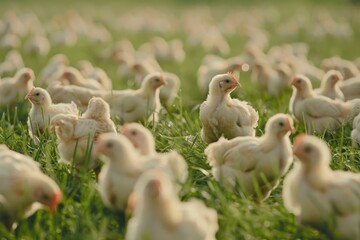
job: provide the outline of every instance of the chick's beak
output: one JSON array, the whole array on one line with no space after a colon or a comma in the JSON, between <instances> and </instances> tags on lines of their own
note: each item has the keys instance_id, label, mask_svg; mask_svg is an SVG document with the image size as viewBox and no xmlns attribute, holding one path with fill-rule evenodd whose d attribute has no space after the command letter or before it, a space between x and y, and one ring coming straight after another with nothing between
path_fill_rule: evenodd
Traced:
<instances>
[{"instance_id":1,"label":"chick's beak","mask_svg":"<svg viewBox=\"0 0 360 240\"><path fill-rule=\"evenodd\" d=\"M306 134L302 134L298 136L295 139L295 141L293 147L293 151L294 155L298 157L299 160L302 160L303 156L303 154L301 150L301 147L306 136Z\"/></svg>"},{"instance_id":2,"label":"chick's beak","mask_svg":"<svg viewBox=\"0 0 360 240\"><path fill-rule=\"evenodd\" d=\"M121 127L119 128L119 132L124 135L126 135L128 127L128 124L126 123Z\"/></svg>"},{"instance_id":3,"label":"chick's beak","mask_svg":"<svg viewBox=\"0 0 360 240\"><path fill-rule=\"evenodd\" d=\"M160 75L160 81L161 85L166 85L167 83L165 79L164 75Z\"/></svg>"},{"instance_id":4,"label":"chick's beak","mask_svg":"<svg viewBox=\"0 0 360 240\"><path fill-rule=\"evenodd\" d=\"M286 130L288 131L295 132L295 128L294 127L292 118L289 117L287 120L287 124L288 122Z\"/></svg>"},{"instance_id":5,"label":"chick's beak","mask_svg":"<svg viewBox=\"0 0 360 240\"><path fill-rule=\"evenodd\" d=\"M295 77L294 76L291 80L290 84L293 86L295 86L295 83L298 79Z\"/></svg>"},{"instance_id":6,"label":"chick's beak","mask_svg":"<svg viewBox=\"0 0 360 240\"><path fill-rule=\"evenodd\" d=\"M94 157L98 157L103 151L103 145L102 143L103 141L100 135L97 139L95 146L93 149L92 154Z\"/></svg>"},{"instance_id":7,"label":"chick's beak","mask_svg":"<svg viewBox=\"0 0 360 240\"><path fill-rule=\"evenodd\" d=\"M34 88L32 89L31 89L29 93L25 96L25 100L31 99L32 95L33 92L35 88Z\"/></svg>"},{"instance_id":8,"label":"chick's beak","mask_svg":"<svg viewBox=\"0 0 360 240\"><path fill-rule=\"evenodd\" d=\"M49 208L51 213L55 213L57 208L57 207L61 201L62 199L62 192L59 192L55 194L52 197L51 204L50 202Z\"/></svg>"}]
</instances>

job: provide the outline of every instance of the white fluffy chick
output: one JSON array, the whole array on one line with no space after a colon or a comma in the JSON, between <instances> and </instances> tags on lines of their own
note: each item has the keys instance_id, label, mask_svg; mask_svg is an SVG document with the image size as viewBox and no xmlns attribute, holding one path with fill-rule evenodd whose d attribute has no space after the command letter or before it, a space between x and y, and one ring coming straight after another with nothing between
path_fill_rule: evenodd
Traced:
<instances>
[{"instance_id":1,"label":"white fluffy chick","mask_svg":"<svg viewBox=\"0 0 360 240\"><path fill-rule=\"evenodd\" d=\"M239 57L235 57L224 61L220 61L217 59L211 64L208 63L208 60L204 61L205 63L200 66L198 72L198 85L201 92L205 94L209 89L209 85L212 80L214 76L228 72L232 72L239 71L244 63L243 59Z\"/></svg>"},{"instance_id":2,"label":"white fluffy chick","mask_svg":"<svg viewBox=\"0 0 360 240\"><path fill-rule=\"evenodd\" d=\"M16 50L10 50L6 55L3 62L1 63L0 64L0 76L2 76L12 74L17 71L25 67L21 54Z\"/></svg>"},{"instance_id":3,"label":"white fluffy chick","mask_svg":"<svg viewBox=\"0 0 360 240\"><path fill-rule=\"evenodd\" d=\"M105 162L99 175L98 188L101 197L105 205L106 206L114 210L124 210L129 196L133 190L135 183L144 171L143 163L140 159L139 155L129 140L125 136L112 133L105 133L98 137L93 153L94 156L100 156Z\"/></svg>"},{"instance_id":4,"label":"white fluffy chick","mask_svg":"<svg viewBox=\"0 0 360 240\"><path fill-rule=\"evenodd\" d=\"M212 172L216 180L234 186L238 183L245 193L251 196L256 200L266 199L274 188L278 185L280 177L286 173L292 162L292 154L291 143L289 139L290 132L293 130L293 120L289 115L283 114L276 114L269 119L265 128L265 134L260 137L238 137L231 140L227 140L222 138L217 142L211 144L204 150L209 163L212 167Z\"/></svg>"},{"instance_id":5,"label":"white fluffy chick","mask_svg":"<svg viewBox=\"0 0 360 240\"><path fill-rule=\"evenodd\" d=\"M159 91L162 86L166 84L163 73L154 72L146 76L140 88L136 90L124 90L112 91L107 98L107 101L110 103L112 116L117 117L124 122L134 122L142 120L154 120L156 123L158 119L158 114L160 110L161 106L159 96Z\"/></svg>"},{"instance_id":6,"label":"white fluffy chick","mask_svg":"<svg viewBox=\"0 0 360 240\"><path fill-rule=\"evenodd\" d=\"M217 215L215 210L207 207L204 203L199 200L195 199L182 203L176 194L176 190L168 176L160 171L155 170L147 172L141 176L135 186L135 192L136 200L134 213L128 224L125 239L128 240L155 239L192 240L202 239L207 240L216 240L215 234L218 230Z\"/></svg>"},{"instance_id":7,"label":"white fluffy chick","mask_svg":"<svg viewBox=\"0 0 360 240\"><path fill-rule=\"evenodd\" d=\"M342 81L339 85L339 87L343 94L345 98L345 100L351 100L355 99L360 98L360 76L356 76L358 77L351 78L345 81Z\"/></svg>"},{"instance_id":8,"label":"white fluffy chick","mask_svg":"<svg viewBox=\"0 0 360 240\"><path fill-rule=\"evenodd\" d=\"M30 90L34 87L33 83L34 77L34 73L32 69L27 68L23 68L16 73L14 77L10 78L5 78L1 79L0 84L0 107L15 104L19 99L23 99Z\"/></svg>"},{"instance_id":9,"label":"white fluffy chick","mask_svg":"<svg viewBox=\"0 0 360 240\"><path fill-rule=\"evenodd\" d=\"M359 114L354 118L353 123L353 129L351 133L351 138L356 147L359 147L360 145L360 114Z\"/></svg>"},{"instance_id":10,"label":"white fluffy chick","mask_svg":"<svg viewBox=\"0 0 360 240\"><path fill-rule=\"evenodd\" d=\"M51 125L56 131L58 142L58 148L60 157L59 162L66 163L70 163L73 158L77 166L82 166L89 156L89 151L95 137L100 134L109 132L116 133L115 125L110 118L110 112L109 105L102 99L94 96L89 102L87 109L81 117L70 114L60 114L51 119ZM98 164L93 157L90 157L90 161L87 166L90 168L96 168Z\"/></svg>"},{"instance_id":11,"label":"white fluffy chick","mask_svg":"<svg viewBox=\"0 0 360 240\"><path fill-rule=\"evenodd\" d=\"M141 155L146 156L145 164L147 169L157 168L161 169L172 177L175 182L185 183L188 173L188 167L186 162L182 156L175 151L172 151L164 153L157 153L155 149L155 140L151 132L147 128L142 125L138 123L127 123L120 128L119 132L128 138L133 145L139 152Z\"/></svg>"},{"instance_id":12,"label":"white fluffy chick","mask_svg":"<svg viewBox=\"0 0 360 240\"><path fill-rule=\"evenodd\" d=\"M200 107L200 119L202 123L201 137L205 142L209 143L217 141L222 136L229 139L240 136L254 136L259 116L258 115L257 111L246 102L231 98L230 93L236 88L240 86L240 85L236 78L231 73L216 75L211 81L209 85L209 93L205 102L202 103Z\"/></svg>"},{"instance_id":13,"label":"white fluffy chick","mask_svg":"<svg viewBox=\"0 0 360 240\"><path fill-rule=\"evenodd\" d=\"M44 206L48 207L51 212L55 212L57 205L61 202L62 196L61 190L55 182L41 171L37 163L32 158L2 147L0 154L0 220L9 230L15 227L18 220L29 217L39 209Z\"/></svg>"},{"instance_id":14,"label":"white fluffy chick","mask_svg":"<svg viewBox=\"0 0 360 240\"><path fill-rule=\"evenodd\" d=\"M342 75L339 71L333 70L329 70L324 76L322 80L320 88L314 90L315 93L318 94L328 97L332 99L337 99L342 101L346 100L345 99L344 95L339 86L340 81L344 80L343 79Z\"/></svg>"},{"instance_id":15,"label":"white fluffy chick","mask_svg":"<svg viewBox=\"0 0 360 240\"><path fill-rule=\"evenodd\" d=\"M84 78L84 77L78 69L71 67L67 67L64 71L60 79L61 82L67 84L74 85L78 86L95 90L105 90L103 85L96 80L97 79L88 78Z\"/></svg>"},{"instance_id":16,"label":"white fluffy chick","mask_svg":"<svg viewBox=\"0 0 360 240\"><path fill-rule=\"evenodd\" d=\"M103 89L107 90L111 90L112 88L112 82L108 75L107 74L103 69L96 67L95 67L92 72L85 76L88 78L93 79L94 79L102 85Z\"/></svg>"},{"instance_id":17,"label":"white fluffy chick","mask_svg":"<svg viewBox=\"0 0 360 240\"><path fill-rule=\"evenodd\" d=\"M268 94L271 96L276 96L280 95L281 91L284 89L289 87L290 78L283 78L283 75L280 75L277 70L272 67L270 63L264 60L263 61L257 60L253 62L252 76L251 74L252 80L253 82L258 85L267 90Z\"/></svg>"},{"instance_id":18,"label":"white fluffy chick","mask_svg":"<svg viewBox=\"0 0 360 240\"><path fill-rule=\"evenodd\" d=\"M145 156L150 155L156 154L155 145L155 140L150 130L138 123L125 123L120 129L119 127L119 132L128 138L133 145L139 152L140 154Z\"/></svg>"},{"instance_id":19,"label":"white fluffy chick","mask_svg":"<svg viewBox=\"0 0 360 240\"><path fill-rule=\"evenodd\" d=\"M40 143L38 138L39 138L41 134L49 124L51 119L58 114L73 114L77 115L78 111L77 107L75 103L65 104L66 103L57 104L53 104L51 98L49 94L45 89L39 88L34 88L29 91L25 98L31 102L31 108L29 112L28 120L27 122L29 130L29 134L36 144Z\"/></svg>"},{"instance_id":20,"label":"white fluffy chick","mask_svg":"<svg viewBox=\"0 0 360 240\"><path fill-rule=\"evenodd\" d=\"M69 64L69 60L68 59L65 55L61 54L56 54L50 59L48 63L42 70L40 74L39 79L40 84L49 83L53 81L58 80L63 72L63 71L67 66Z\"/></svg>"},{"instance_id":21,"label":"white fluffy chick","mask_svg":"<svg viewBox=\"0 0 360 240\"><path fill-rule=\"evenodd\" d=\"M46 36L44 36L40 34L35 34L35 35L28 39L24 46L24 50L28 53L34 54L36 55L40 55L44 56L48 54L50 49L50 43Z\"/></svg>"},{"instance_id":22,"label":"white fluffy chick","mask_svg":"<svg viewBox=\"0 0 360 240\"><path fill-rule=\"evenodd\" d=\"M293 90L293 94L290 100L289 110L298 121L306 126L306 130L308 133L317 132L322 132L326 130L334 130L342 125L345 121L351 109L351 104L340 101L333 100L324 96L318 95L313 91L311 81L303 75L297 75L292 79Z\"/></svg>"},{"instance_id":23,"label":"white fluffy chick","mask_svg":"<svg viewBox=\"0 0 360 240\"><path fill-rule=\"evenodd\" d=\"M325 142L313 136L300 135L295 139L294 148L294 154L299 160L291 171L286 177L284 181L283 194L284 204L287 209L297 217L300 223L312 226L320 230L333 237L341 239L360 239L360 174L341 171L333 171L329 166L331 158L330 150Z\"/></svg>"}]
</instances>

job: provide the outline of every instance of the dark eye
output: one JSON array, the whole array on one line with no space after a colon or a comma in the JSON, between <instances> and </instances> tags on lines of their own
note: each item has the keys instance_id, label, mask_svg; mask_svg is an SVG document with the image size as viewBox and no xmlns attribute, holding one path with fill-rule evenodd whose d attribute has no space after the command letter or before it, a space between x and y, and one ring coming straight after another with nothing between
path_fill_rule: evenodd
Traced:
<instances>
[{"instance_id":1,"label":"dark eye","mask_svg":"<svg viewBox=\"0 0 360 240\"><path fill-rule=\"evenodd\" d=\"M301 80L300 79L295 82L300 83L301 83Z\"/></svg>"},{"instance_id":2,"label":"dark eye","mask_svg":"<svg viewBox=\"0 0 360 240\"><path fill-rule=\"evenodd\" d=\"M114 145L110 142L109 141L106 145L107 148L112 148L113 146Z\"/></svg>"},{"instance_id":3,"label":"dark eye","mask_svg":"<svg viewBox=\"0 0 360 240\"><path fill-rule=\"evenodd\" d=\"M284 123L283 122L279 122L279 126L283 127L284 125Z\"/></svg>"},{"instance_id":4,"label":"dark eye","mask_svg":"<svg viewBox=\"0 0 360 240\"><path fill-rule=\"evenodd\" d=\"M137 132L134 130L130 132L132 133L131 134L135 136L136 134L137 136Z\"/></svg>"},{"instance_id":5,"label":"dark eye","mask_svg":"<svg viewBox=\"0 0 360 240\"><path fill-rule=\"evenodd\" d=\"M34 94L37 96L38 96L41 94L39 93Z\"/></svg>"},{"instance_id":6,"label":"dark eye","mask_svg":"<svg viewBox=\"0 0 360 240\"><path fill-rule=\"evenodd\" d=\"M158 78L156 78L155 81L158 82L161 80Z\"/></svg>"},{"instance_id":7,"label":"dark eye","mask_svg":"<svg viewBox=\"0 0 360 240\"><path fill-rule=\"evenodd\" d=\"M226 78L225 83L230 83L231 82L228 78L227 80Z\"/></svg>"},{"instance_id":8,"label":"dark eye","mask_svg":"<svg viewBox=\"0 0 360 240\"><path fill-rule=\"evenodd\" d=\"M313 149L309 146L306 146L304 149L305 154L306 153L310 153L312 150Z\"/></svg>"},{"instance_id":9,"label":"dark eye","mask_svg":"<svg viewBox=\"0 0 360 240\"><path fill-rule=\"evenodd\" d=\"M42 200L46 202L51 200L50 196L46 195L42 195Z\"/></svg>"}]
</instances>

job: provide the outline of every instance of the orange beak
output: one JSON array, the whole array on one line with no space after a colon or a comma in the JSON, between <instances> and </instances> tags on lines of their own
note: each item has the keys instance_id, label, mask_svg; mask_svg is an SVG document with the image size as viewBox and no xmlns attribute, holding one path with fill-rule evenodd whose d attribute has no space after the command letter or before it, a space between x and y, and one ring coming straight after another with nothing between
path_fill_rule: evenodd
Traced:
<instances>
[{"instance_id":1,"label":"orange beak","mask_svg":"<svg viewBox=\"0 0 360 240\"><path fill-rule=\"evenodd\" d=\"M129 197L127 203L126 214L129 216L131 216L133 213L136 207L137 203L137 194L136 196L135 192L132 192Z\"/></svg>"},{"instance_id":2,"label":"orange beak","mask_svg":"<svg viewBox=\"0 0 360 240\"><path fill-rule=\"evenodd\" d=\"M49 209L51 213L55 213L58 205L61 202L62 198L62 192L57 192L59 193L54 194L52 198L51 203L49 207Z\"/></svg>"},{"instance_id":3,"label":"orange beak","mask_svg":"<svg viewBox=\"0 0 360 240\"><path fill-rule=\"evenodd\" d=\"M160 82L162 85L166 85L167 83L163 74L161 74L160 77Z\"/></svg>"},{"instance_id":4,"label":"orange beak","mask_svg":"<svg viewBox=\"0 0 360 240\"><path fill-rule=\"evenodd\" d=\"M294 155L298 157L299 160L301 160L303 156L302 151L300 150L304 140L306 138L306 134L302 134L298 135L295 139L295 141L293 147L293 151Z\"/></svg>"},{"instance_id":5,"label":"orange beak","mask_svg":"<svg viewBox=\"0 0 360 240\"><path fill-rule=\"evenodd\" d=\"M238 81L234 74L231 72L229 72L227 73L230 78L231 79L233 84L232 84L231 88L232 86L232 88L241 87L241 85Z\"/></svg>"},{"instance_id":6,"label":"orange beak","mask_svg":"<svg viewBox=\"0 0 360 240\"><path fill-rule=\"evenodd\" d=\"M29 93L25 96L25 100L29 100L27 99L31 98L32 94L35 89L36 88L32 88Z\"/></svg>"},{"instance_id":7,"label":"orange beak","mask_svg":"<svg viewBox=\"0 0 360 240\"><path fill-rule=\"evenodd\" d=\"M290 117L289 116L287 120L288 120L287 130L292 132L296 131L295 130L293 123L293 119Z\"/></svg>"},{"instance_id":8,"label":"orange beak","mask_svg":"<svg viewBox=\"0 0 360 240\"><path fill-rule=\"evenodd\" d=\"M124 135L126 134L124 133L126 133L128 128L128 124L126 122L120 129L119 127L119 132Z\"/></svg>"},{"instance_id":9,"label":"orange beak","mask_svg":"<svg viewBox=\"0 0 360 240\"><path fill-rule=\"evenodd\" d=\"M103 143L102 145L103 140L101 136L101 135L97 137L96 143L94 149L93 147L92 155L96 157L100 156L98 155L102 153L102 150L103 146L102 148Z\"/></svg>"},{"instance_id":10,"label":"orange beak","mask_svg":"<svg viewBox=\"0 0 360 240\"><path fill-rule=\"evenodd\" d=\"M295 82L299 79L295 76L291 79L291 85L295 86Z\"/></svg>"}]
</instances>

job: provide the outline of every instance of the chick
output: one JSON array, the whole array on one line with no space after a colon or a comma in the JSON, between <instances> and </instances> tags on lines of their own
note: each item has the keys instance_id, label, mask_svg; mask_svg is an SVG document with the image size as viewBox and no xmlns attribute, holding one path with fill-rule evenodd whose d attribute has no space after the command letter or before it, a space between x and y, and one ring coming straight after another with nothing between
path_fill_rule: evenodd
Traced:
<instances>
[{"instance_id":1,"label":"chick","mask_svg":"<svg viewBox=\"0 0 360 240\"><path fill-rule=\"evenodd\" d=\"M313 136L300 135L295 139L294 148L294 154L299 160L291 171L286 177L284 181L283 194L284 204L286 208L298 218L299 223L312 226L326 233L329 238L349 239L360 239L360 208L359 204L360 200L360 175L355 173L340 171L333 171L329 166L331 158L330 150L325 142Z\"/></svg>"},{"instance_id":2,"label":"chick","mask_svg":"<svg viewBox=\"0 0 360 240\"><path fill-rule=\"evenodd\" d=\"M49 94L45 89L39 88L34 88L26 95L25 99L28 99L31 103L31 107L28 118L27 125L28 123L29 132L30 136L34 141L37 145L39 142L39 138L48 125L49 127L50 119L59 114L73 114L77 115L78 111L77 107L75 103L65 104L64 103L58 104L53 104L51 98Z\"/></svg>"},{"instance_id":3,"label":"chick","mask_svg":"<svg viewBox=\"0 0 360 240\"><path fill-rule=\"evenodd\" d=\"M43 68L41 72L38 80L40 85L41 84L49 84L49 83L59 79L64 70L67 66L69 64L69 60L68 59L65 55L61 54L55 54L49 61L47 65Z\"/></svg>"},{"instance_id":4,"label":"chick","mask_svg":"<svg viewBox=\"0 0 360 240\"><path fill-rule=\"evenodd\" d=\"M62 193L58 185L49 177L43 173L41 171L37 163L33 159L29 157L10 150L3 147L0 153L0 179L1 183L0 188L0 223L4 224L9 230L16 227L16 222L22 218L26 218L30 216L43 206L48 207L51 212L55 212L56 209L62 198Z\"/></svg>"},{"instance_id":5,"label":"chick","mask_svg":"<svg viewBox=\"0 0 360 240\"><path fill-rule=\"evenodd\" d=\"M110 104L111 108L112 116L118 118L124 122L134 122L142 120L154 120L156 123L158 119L158 114L161 107L160 103L159 94L160 87L166 84L163 74L155 72L157 73L152 73L146 76L140 88L136 90L124 90L112 91L106 99Z\"/></svg>"},{"instance_id":6,"label":"chick","mask_svg":"<svg viewBox=\"0 0 360 240\"><path fill-rule=\"evenodd\" d=\"M289 108L294 117L301 123L305 124L307 133L318 132L322 132L326 130L332 131L341 126L345 122L347 117L351 110L351 104L333 100L329 98L320 95L316 95L312 89L312 85L309 79L303 75L296 75L292 81L293 89L293 94L290 100Z\"/></svg>"},{"instance_id":7,"label":"chick","mask_svg":"<svg viewBox=\"0 0 360 240\"><path fill-rule=\"evenodd\" d=\"M177 196L176 192L169 177L161 172L156 170L147 172L141 176L135 186L136 199L134 214L130 220L127 227L126 240L138 240L146 238L153 239L169 239L180 240L187 239L191 240L195 239L214 240L216 239L215 235L218 230L217 215L216 210L206 207L204 203L199 200L193 199L187 202L182 203Z\"/></svg>"},{"instance_id":8,"label":"chick","mask_svg":"<svg viewBox=\"0 0 360 240\"><path fill-rule=\"evenodd\" d=\"M16 104L16 103L19 99L23 99L28 92L34 87L33 82L34 78L34 74L32 69L27 68L23 68L16 73L14 77L10 78L5 78L1 79L0 84L0 107L4 107L4 106Z\"/></svg>"},{"instance_id":9,"label":"chick","mask_svg":"<svg viewBox=\"0 0 360 240\"><path fill-rule=\"evenodd\" d=\"M265 129L265 134L260 137L238 137L231 140L226 140L222 138L217 142L210 144L205 150L205 154L209 163L212 167L212 173L217 181L234 186L238 183L245 193L251 196L256 200L262 200L266 199L274 188L278 185L280 177L286 173L292 162L292 156L291 143L289 137L290 133L293 129L293 120L289 115L283 114L276 114L268 120Z\"/></svg>"},{"instance_id":10,"label":"chick","mask_svg":"<svg viewBox=\"0 0 360 240\"><path fill-rule=\"evenodd\" d=\"M339 82L339 87L345 98L345 100L351 100L355 99L360 98L360 76L356 76L358 77L354 77L340 83Z\"/></svg>"},{"instance_id":11,"label":"chick","mask_svg":"<svg viewBox=\"0 0 360 240\"><path fill-rule=\"evenodd\" d=\"M206 101L201 104L200 109L200 119L202 123L201 137L205 142L209 143L217 141L222 136L229 139L239 136L254 136L259 116L257 112L246 102L231 98L230 93L236 88L240 86L240 85L236 78L230 73L217 75L211 80L209 86L209 93Z\"/></svg>"},{"instance_id":12,"label":"chick","mask_svg":"<svg viewBox=\"0 0 360 240\"><path fill-rule=\"evenodd\" d=\"M87 78L86 80L83 76L80 72L80 71L75 68L71 67L67 67L64 71L60 79L61 82L64 83L78 86L95 90L105 90L104 86L95 79Z\"/></svg>"},{"instance_id":13,"label":"chick","mask_svg":"<svg viewBox=\"0 0 360 240\"><path fill-rule=\"evenodd\" d=\"M110 118L110 112L109 105L102 99L94 96L89 102L87 109L81 117L71 114L60 114L52 118L50 124L55 129L58 141L58 147L60 158L59 162L66 163L70 163L72 159L73 159L77 167L84 165L89 159L88 168L93 169L97 167L98 163L94 157L92 157L90 152L94 139L100 134L109 132L116 133L115 125Z\"/></svg>"},{"instance_id":14,"label":"chick","mask_svg":"<svg viewBox=\"0 0 360 240\"><path fill-rule=\"evenodd\" d=\"M345 100L345 97L339 86L340 81L344 80L343 79L342 75L339 71L333 70L329 70L324 76L322 80L320 88L314 90L315 93L321 95L328 97L332 99L337 99L343 101Z\"/></svg>"}]
</instances>

